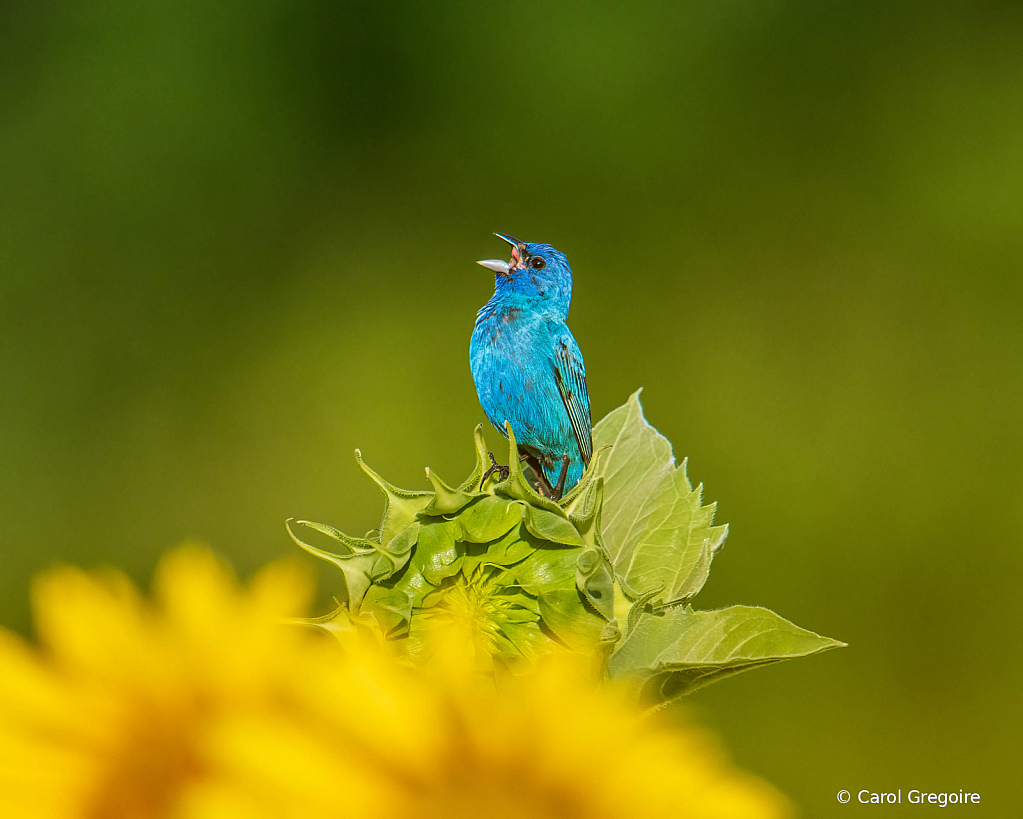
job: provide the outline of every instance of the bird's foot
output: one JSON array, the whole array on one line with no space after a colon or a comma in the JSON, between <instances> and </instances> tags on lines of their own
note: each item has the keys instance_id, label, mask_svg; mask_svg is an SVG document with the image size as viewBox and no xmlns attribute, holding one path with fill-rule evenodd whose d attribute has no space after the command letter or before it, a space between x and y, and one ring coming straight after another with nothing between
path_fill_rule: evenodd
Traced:
<instances>
[{"instance_id":1,"label":"bird's foot","mask_svg":"<svg viewBox=\"0 0 1023 819\"><path fill-rule=\"evenodd\" d=\"M559 500L563 497L569 462L569 457L566 453L562 458L562 465L556 485L553 489L552 496L554 500Z\"/></svg>"},{"instance_id":2,"label":"bird's foot","mask_svg":"<svg viewBox=\"0 0 1023 819\"><path fill-rule=\"evenodd\" d=\"M483 474L481 481L481 487L492 474L496 473L501 481L507 480L510 474L510 467L505 465L498 464L493 453L488 452L491 464L490 468Z\"/></svg>"},{"instance_id":3,"label":"bird's foot","mask_svg":"<svg viewBox=\"0 0 1023 819\"><path fill-rule=\"evenodd\" d=\"M527 463L531 470L535 479L532 483L534 490L541 496L545 498L551 498L553 490L545 478L542 467L538 458L527 451L521 451L520 461Z\"/></svg>"}]
</instances>

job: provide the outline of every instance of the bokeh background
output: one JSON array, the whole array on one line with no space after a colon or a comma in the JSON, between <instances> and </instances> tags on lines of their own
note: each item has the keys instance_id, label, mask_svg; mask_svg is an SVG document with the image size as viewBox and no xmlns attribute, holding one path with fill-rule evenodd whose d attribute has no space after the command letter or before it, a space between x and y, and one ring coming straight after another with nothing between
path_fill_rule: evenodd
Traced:
<instances>
[{"instance_id":1,"label":"bokeh background","mask_svg":"<svg viewBox=\"0 0 1023 819\"><path fill-rule=\"evenodd\" d=\"M688 704L721 734L738 763L775 781L813 817L865 811L836 803L837 790L971 790L983 794L970 816L1009 816L1018 811L1023 543L1023 5L1005 2L755 2L483 4L464 2L75 2L5 0L0 14L0 623L29 631L28 584L33 573L57 561L119 565L144 581L161 551L187 538L211 542L244 572L294 551L282 525L289 515L332 522L357 534L376 525L381 498L355 466L353 448L399 485L425 486L424 465L455 481L472 466L471 429L483 419L468 372L467 347L475 312L490 297L492 278L473 261L506 253L493 230L553 243L568 254L577 276L571 323L585 353L595 419L643 385L648 419L670 438L732 532L698 604L763 603L801 625L849 642L849 649L740 676L695 695Z\"/></svg>"}]
</instances>

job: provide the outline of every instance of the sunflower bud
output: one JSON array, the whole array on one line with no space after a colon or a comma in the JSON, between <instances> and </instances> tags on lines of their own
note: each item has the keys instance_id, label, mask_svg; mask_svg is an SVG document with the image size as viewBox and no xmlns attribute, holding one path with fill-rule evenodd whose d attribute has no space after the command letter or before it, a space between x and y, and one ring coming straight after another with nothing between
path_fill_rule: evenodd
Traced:
<instances>
[{"instance_id":1,"label":"sunflower bud","mask_svg":"<svg viewBox=\"0 0 1023 819\"><path fill-rule=\"evenodd\" d=\"M714 524L715 504L703 504L702 487L689 484L685 461L676 462L670 442L646 422L637 393L597 424L592 433L596 452L578 484L559 502L538 494L521 469L514 433L509 429L508 471L503 479L493 468L479 426L475 431L476 469L455 488L427 469L432 490L406 491L393 486L359 460L360 465L386 496L382 525L365 538L352 538L327 525L303 521L294 524L327 536L329 550L299 540L290 521L288 529L300 547L340 568L346 593L335 612L308 622L339 636L368 633L388 642L413 663L461 664L487 672L510 668L562 648L590 655L598 672L627 684L638 698L656 706L711 683L774 662L816 654L845 644L799 627L765 608L738 605L709 611L694 610L693 604L727 535L727 526Z\"/></svg>"},{"instance_id":2,"label":"sunflower bud","mask_svg":"<svg viewBox=\"0 0 1023 819\"><path fill-rule=\"evenodd\" d=\"M386 496L381 528L369 538L352 538L325 524L298 520L297 525L320 532L332 541L329 551L300 540L289 522L289 531L300 548L341 568L345 584L345 601L333 614L314 623L335 633L355 622L376 629L413 663L424 664L451 644L460 646L480 669L513 668L522 661L565 648L606 657L619 635L614 616L614 571L600 537L600 517L604 480L598 476L599 452L579 483L560 503L537 494L520 467L514 435L509 429L509 474L502 480L496 470L488 473L489 455L479 426L475 431L476 467L458 488L447 485L434 471L426 471L433 491L407 491L395 488L361 461L360 465Z\"/></svg>"}]
</instances>

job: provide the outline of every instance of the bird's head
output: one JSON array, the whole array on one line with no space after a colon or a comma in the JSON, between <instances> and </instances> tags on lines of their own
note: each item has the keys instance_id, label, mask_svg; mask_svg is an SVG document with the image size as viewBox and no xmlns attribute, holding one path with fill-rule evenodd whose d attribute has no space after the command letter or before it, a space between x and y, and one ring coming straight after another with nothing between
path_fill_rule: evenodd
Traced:
<instances>
[{"instance_id":1,"label":"bird's head","mask_svg":"<svg viewBox=\"0 0 1023 819\"><path fill-rule=\"evenodd\" d=\"M572 272L565 255L548 244L538 243L526 243L506 235L494 233L511 246L511 259L507 262L503 260L484 260L477 263L495 272L496 295L510 297L519 300L543 302L552 312L567 316L572 290Z\"/></svg>"}]
</instances>

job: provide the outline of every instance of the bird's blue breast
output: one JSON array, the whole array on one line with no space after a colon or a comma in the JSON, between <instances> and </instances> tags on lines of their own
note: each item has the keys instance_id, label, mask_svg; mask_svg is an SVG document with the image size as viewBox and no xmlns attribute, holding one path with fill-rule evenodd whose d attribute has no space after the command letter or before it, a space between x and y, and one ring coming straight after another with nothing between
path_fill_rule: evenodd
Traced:
<instances>
[{"instance_id":1,"label":"bird's blue breast","mask_svg":"<svg viewBox=\"0 0 1023 819\"><path fill-rule=\"evenodd\" d=\"M570 343L577 354L578 348L563 320L538 313L527 304L491 303L480 311L470 343L470 364L480 402L490 421L503 433L506 420L510 423L519 444L539 456L549 483L556 483L561 467L561 455L569 455L566 489L578 482L585 465L584 460L558 385L556 354L558 348ZM584 395L587 420L589 415L589 398Z\"/></svg>"}]
</instances>

